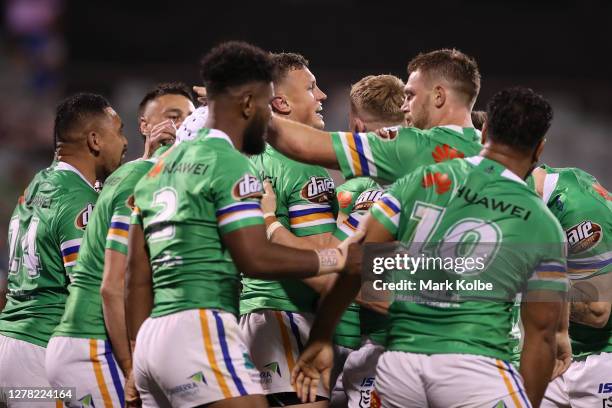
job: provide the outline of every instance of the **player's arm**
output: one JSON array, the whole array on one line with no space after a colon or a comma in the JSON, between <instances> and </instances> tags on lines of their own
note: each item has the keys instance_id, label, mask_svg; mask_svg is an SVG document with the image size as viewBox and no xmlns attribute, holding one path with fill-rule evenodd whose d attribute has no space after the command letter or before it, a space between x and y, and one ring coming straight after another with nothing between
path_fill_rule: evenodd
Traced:
<instances>
[{"instance_id":1,"label":"player's arm","mask_svg":"<svg viewBox=\"0 0 612 408\"><path fill-rule=\"evenodd\" d=\"M300 123L273 115L272 124L268 132L267 141L278 150L287 156L295 160L307 163L319 165L329 168L339 169L339 165L332 142L331 133L318 130Z\"/></svg>"},{"instance_id":2,"label":"player's arm","mask_svg":"<svg viewBox=\"0 0 612 408\"><path fill-rule=\"evenodd\" d=\"M536 292L530 292L529 300L523 300L521 307L521 318L524 329L524 340L520 363L520 372L523 377L526 392L532 406L539 406L551 377L555 363L556 347L556 334L562 311L563 301L560 293L556 302L551 299L547 301L536 301L538 295L550 297L550 293L540 293Z\"/></svg>"},{"instance_id":3,"label":"player's arm","mask_svg":"<svg viewBox=\"0 0 612 408\"><path fill-rule=\"evenodd\" d=\"M132 347L134 346L137 334L142 324L150 315L153 305L152 273L142 224L132 222L130 226L128 242L129 251L128 249L125 291L126 317L128 336Z\"/></svg>"},{"instance_id":4,"label":"player's arm","mask_svg":"<svg viewBox=\"0 0 612 408\"><path fill-rule=\"evenodd\" d=\"M558 325L556 336L556 344L557 348L555 364L551 378L552 380L561 375L569 368L572 360L572 349L569 334L569 318L570 302L564 302Z\"/></svg>"},{"instance_id":5,"label":"player's arm","mask_svg":"<svg viewBox=\"0 0 612 408\"><path fill-rule=\"evenodd\" d=\"M611 311L610 294L612 291L612 273L608 272L585 280L578 281L572 284L570 291L570 299L573 299L570 310L570 321L596 328L602 328L606 326L610 318Z\"/></svg>"}]
</instances>

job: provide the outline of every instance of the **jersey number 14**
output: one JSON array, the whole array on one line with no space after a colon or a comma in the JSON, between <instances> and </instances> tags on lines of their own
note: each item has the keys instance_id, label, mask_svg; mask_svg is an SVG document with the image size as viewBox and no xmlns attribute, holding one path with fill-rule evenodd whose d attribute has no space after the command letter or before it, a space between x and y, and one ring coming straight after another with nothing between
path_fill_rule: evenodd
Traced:
<instances>
[{"instance_id":1,"label":"jersey number 14","mask_svg":"<svg viewBox=\"0 0 612 408\"><path fill-rule=\"evenodd\" d=\"M13 274L17 274L22 264L25 268L30 278L37 278L40 274L40 260L36 246L36 238L38 226L40 221L38 217L32 217L25 235L21 237L20 230L20 221L18 217L13 217L10 222L9 227L9 273ZM20 252L18 246L20 240Z\"/></svg>"}]
</instances>

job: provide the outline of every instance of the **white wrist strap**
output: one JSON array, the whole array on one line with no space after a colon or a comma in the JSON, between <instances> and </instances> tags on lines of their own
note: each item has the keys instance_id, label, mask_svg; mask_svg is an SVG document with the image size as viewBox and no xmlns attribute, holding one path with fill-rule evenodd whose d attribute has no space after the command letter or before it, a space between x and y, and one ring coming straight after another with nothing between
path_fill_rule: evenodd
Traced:
<instances>
[{"instance_id":1,"label":"white wrist strap","mask_svg":"<svg viewBox=\"0 0 612 408\"><path fill-rule=\"evenodd\" d=\"M266 233L268 240L270 240L273 234L278 228L283 227L283 226L279 221L275 221L267 227L266 232Z\"/></svg>"}]
</instances>

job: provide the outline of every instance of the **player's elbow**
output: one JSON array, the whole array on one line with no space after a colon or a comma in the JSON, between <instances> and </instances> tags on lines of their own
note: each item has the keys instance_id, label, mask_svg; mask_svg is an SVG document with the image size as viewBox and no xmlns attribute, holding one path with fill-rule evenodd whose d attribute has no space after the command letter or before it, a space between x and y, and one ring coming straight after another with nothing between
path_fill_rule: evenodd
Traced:
<instances>
[{"instance_id":1,"label":"player's elbow","mask_svg":"<svg viewBox=\"0 0 612 408\"><path fill-rule=\"evenodd\" d=\"M607 302L595 302L588 305L591 313L590 325L595 328L603 328L607 325L610 318L611 304Z\"/></svg>"},{"instance_id":2,"label":"player's elbow","mask_svg":"<svg viewBox=\"0 0 612 408\"><path fill-rule=\"evenodd\" d=\"M102 283L100 290L100 294L103 301L104 302L112 301L118 299L118 298L122 299L124 295L123 290L123 285L116 282L112 282L107 280Z\"/></svg>"}]
</instances>

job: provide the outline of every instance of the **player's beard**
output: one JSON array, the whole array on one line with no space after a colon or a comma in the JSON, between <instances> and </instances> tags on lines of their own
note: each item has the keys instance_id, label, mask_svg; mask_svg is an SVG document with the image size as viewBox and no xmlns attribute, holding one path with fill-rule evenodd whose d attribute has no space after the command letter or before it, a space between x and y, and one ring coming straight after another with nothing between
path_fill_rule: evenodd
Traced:
<instances>
[{"instance_id":1,"label":"player's beard","mask_svg":"<svg viewBox=\"0 0 612 408\"><path fill-rule=\"evenodd\" d=\"M242 152L248 155L255 155L263 153L265 149L265 135L267 131L269 119L267 121L261 113L257 113L252 119L245 129L244 131Z\"/></svg>"},{"instance_id":2,"label":"player's beard","mask_svg":"<svg viewBox=\"0 0 612 408\"><path fill-rule=\"evenodd\" d=\"M409 125L416 128L425 130L431 127L429 111L425 101L419 108L417 115L411 115L408 121Z\"/></svg>"}]
</instances>

